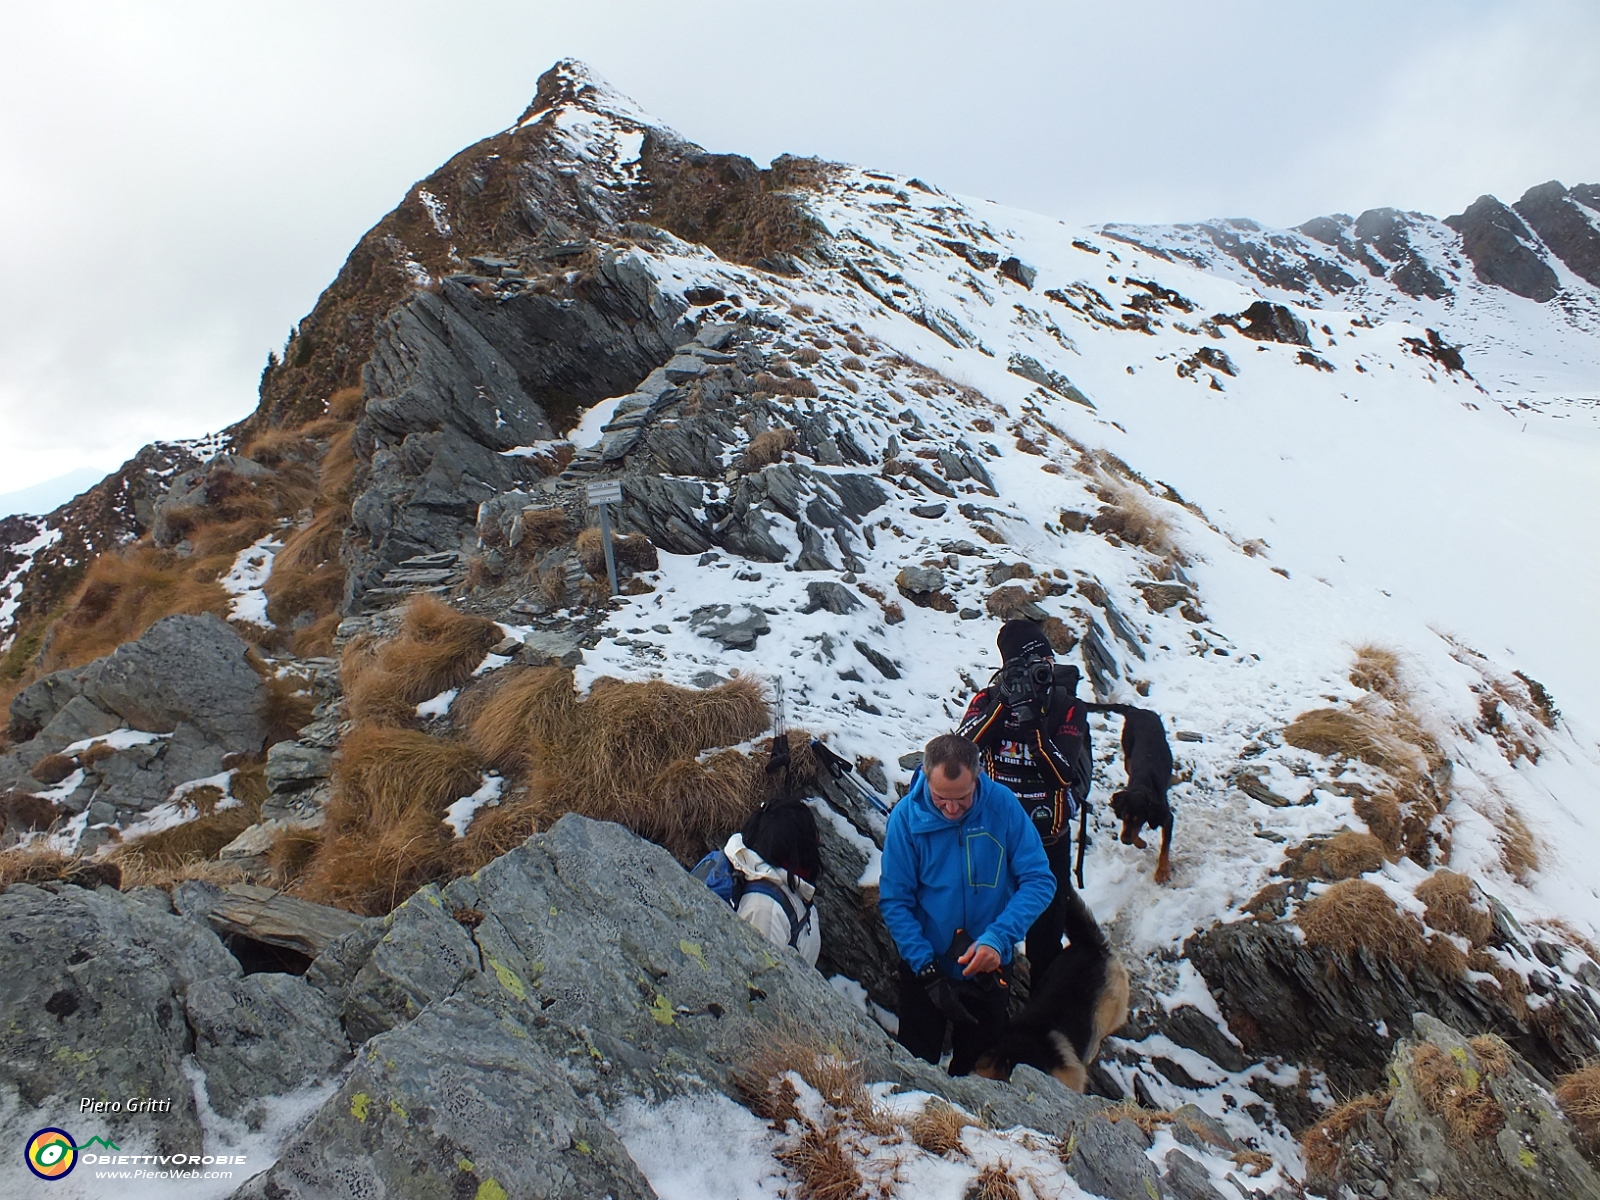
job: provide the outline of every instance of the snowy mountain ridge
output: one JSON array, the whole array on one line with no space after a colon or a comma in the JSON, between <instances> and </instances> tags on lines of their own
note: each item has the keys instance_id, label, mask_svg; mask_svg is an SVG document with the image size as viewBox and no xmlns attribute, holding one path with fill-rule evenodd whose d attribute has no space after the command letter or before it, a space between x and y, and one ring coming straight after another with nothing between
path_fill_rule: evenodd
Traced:
<instances>
[{"instance_id":1,"label":"snowy mountain ridge","mask_svg":"<svg viewBox=\"0 0 1600 1200\"><path fill-rule=\"evenodd\" d=\"M1156 709L1175 742L1173 883L1153 884L1153 854L1117 843L1106 799L1122 780L1116 721L1096 721L1096 806L1085 896L1137 978L1136 1021L1103 1055L1106 1086L1162 1110L1191 1102L1269 1160L1263 1188L1307 1178L1296 1135L1353 1085L1370 1086L1405 1029L1374 1006L1319 1044L1274 1042L1256 997L1224 987L1229 932L1289 954L1308 945L1303 915L1350 881L1375 888L1445 959L1452 1003L1472 1005L1546 1068L1600 1050L1600 902L1591 865L1600 845L1600 649L1591 633L1600 536L1581 516L1596 494L1600 300L1566 209L1562 237L1507 226L1501 206L1455 226L1388 210L1273 232L1242 222L1081 230L884 172L799 159L755 165L701 152L570 61L543 77L538 98L509 130L452 158L373 231L265 381L257 431L350 411L355 469L335 542L344 585L339 639L390 630L388 606L424 587L543 646L569 636L580 694L603 678L703 687L738 674L783 681L789 724L824 735L890 798L926 739L949 728L998 661L993 635L1004 616L1038 618L1095 696ZM517 558L531 513L582 512L585 483L621 483L620 524L657 550L610 609L593 601L603 573L563 543ZM228 574L231 610L299 629L301 614L267 602L271 566L254 540ZM1494 942L1449 927L1428 888L1452 872L1476 882L1472 911L1494 920ZM664 1118L645 1109L629 1117L641 1165L666 1195ZM727 1134L706 1159L770 1137L704 1105L674 1112ZM14 605L50 533L32 521L4 584ZM1337 869L1319 867L1335 838L1367 830L1383 852ZM323 332L354 311L376 328L361 356ZM446 728L455 690L416 706L419 728ZM1593 188L1554 196L1594 227ZM1203 1038L1167 1018L1199 1012ZM506 195L489 219L473 205Z\"/></svg>"}]
</instances>

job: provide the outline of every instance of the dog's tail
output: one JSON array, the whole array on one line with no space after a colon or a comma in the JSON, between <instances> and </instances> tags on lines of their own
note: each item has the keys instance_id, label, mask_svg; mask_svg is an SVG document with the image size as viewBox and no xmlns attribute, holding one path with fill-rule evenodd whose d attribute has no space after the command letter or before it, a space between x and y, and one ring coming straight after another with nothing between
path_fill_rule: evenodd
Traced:
<instances>
[{"instance_id":1,"label":"dog's tail","mask_svg":"<svg viewBox=\"0 0 1600 1200\"><path fill-rule=\"evenodd\" d=\"M1121 703L1101 702L1084 703L1085 710L1091 712L1111 713L1126 716L1131 713L1146 711L1135 706Z\"/></svg>"},{"instance_id":2,"label":"dog's tail","mask_svg":"<svg viewBox=\"0 0 1600 1200\"><path fill-rule=\"evenodd\" d=\"M1110 946L1103 932L1077 890L1068 888L1063 900L1063 914L1065 931L1072 946L1092 950L1098 957L1109 958L1111 954Z\"/></svg>"}]
</instances>

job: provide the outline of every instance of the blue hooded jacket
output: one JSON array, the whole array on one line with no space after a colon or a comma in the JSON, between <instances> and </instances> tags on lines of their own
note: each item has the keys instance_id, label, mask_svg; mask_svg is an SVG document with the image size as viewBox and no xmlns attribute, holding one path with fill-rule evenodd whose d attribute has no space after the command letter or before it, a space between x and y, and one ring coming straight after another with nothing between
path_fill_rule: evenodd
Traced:
<instances>
[{"instance_id":1,"label":"blue hooded jacket","mask_svg":"<svg viewBox=\"0 0 1600 1200\"><path fill-rule=\"evenodd\" d=\"M964 928L974 941L989 945L1009 963L1014 947L1055 896L1056 884L1037 830L1012 791L980 772L973 804L960 820L949 820L934 807L923 775L889 815L880 875L880 911L905 963L915 972L937 958L944 972L959 979L962 969L947 952L957 931Z\"/></svg>"}]
</instances>

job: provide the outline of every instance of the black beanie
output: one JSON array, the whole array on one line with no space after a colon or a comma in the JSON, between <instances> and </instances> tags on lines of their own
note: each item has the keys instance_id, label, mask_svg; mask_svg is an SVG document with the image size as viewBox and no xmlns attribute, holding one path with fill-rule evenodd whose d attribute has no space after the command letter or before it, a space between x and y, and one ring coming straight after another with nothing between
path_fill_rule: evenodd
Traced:
<instances>
[{"instance_id":1,"label":"black beanie","mask_svg":"<svg viewBox=\"0 0 1600 1200\"><path fill-rule=\"evenodd\" d=\"M1005 663L1035 655L1053 655L1053 649L1041 628L1033 620L1015 619L1003 623L997 637L997 646Z\"/></svg>"}]
</instances>

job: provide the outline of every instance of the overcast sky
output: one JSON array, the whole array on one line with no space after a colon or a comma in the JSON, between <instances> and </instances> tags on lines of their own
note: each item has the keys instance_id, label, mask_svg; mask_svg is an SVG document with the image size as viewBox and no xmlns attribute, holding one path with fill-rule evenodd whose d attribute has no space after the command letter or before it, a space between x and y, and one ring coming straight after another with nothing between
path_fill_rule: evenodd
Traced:
<instances>
[{"instance_id":1,"label":"overcast sky","mask_svg":"<svg viewBox=\"0 0 1600 1200\"><path fill-rule=\"evenodd\" d=\"M151 438L200 435L248 414L264 357L313 304L359 236L454 151L511 123L532 95L538 75L560 56L578 56L678 132L713 150L743 152L761 162L788 151L916 174L945 188L1085 223L1247 215L1275 225L1388 204L1447 216L1489 191L1509 201L1540 181L1600 182L1600 2L1257 2L833 3L488 3L72 3L0 3L0 263L0 494L82 467L111 468Z\"/></svg>"}]
</instances>

